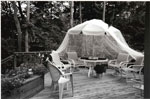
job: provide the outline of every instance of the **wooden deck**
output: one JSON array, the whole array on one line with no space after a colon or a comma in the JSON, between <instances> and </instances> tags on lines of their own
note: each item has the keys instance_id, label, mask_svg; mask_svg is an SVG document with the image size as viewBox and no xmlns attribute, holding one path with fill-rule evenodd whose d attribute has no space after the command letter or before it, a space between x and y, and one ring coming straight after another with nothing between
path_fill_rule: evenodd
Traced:
<instances>
[{"instance_id":1,"label":"wooden deck","mask_svg":"<svg viewBox=\"0 0 150 99\"><path fill-rule=\"evenodd\" d=\"M74 72L73 78L74 76L74 95L72 98L71 94L71 87L69 87L70 89L68 90L64 90L63 99L143 99L140 95L140 91L132 87L130 83L128 85L125 81L125 79L121 79L120 81L119 77L117 77L110 74L112 74L112 70L109 70L109 68L102 78L96 78L92 77L88 78L87 76L87 72L89 72L85 69L83 69L79 71L75 73ZM45 76L45 89L36 95L29 99L58 99L58 92L52 92L50 89L51 81L50 76L51 75L47 74Z\"/></svg>"}]
</instances>

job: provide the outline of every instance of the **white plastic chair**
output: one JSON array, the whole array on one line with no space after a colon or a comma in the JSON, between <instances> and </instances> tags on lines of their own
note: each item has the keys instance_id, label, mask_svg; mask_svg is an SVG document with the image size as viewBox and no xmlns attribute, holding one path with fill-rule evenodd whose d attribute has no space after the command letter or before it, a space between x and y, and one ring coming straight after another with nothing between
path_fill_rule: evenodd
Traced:
<instances>
[{"instance_id":1,"label":"white plastic chair","mask_svg":"<svg viewBox=\"0 0 150 99\"><path fill-rule=\"evenodd\" d=\"M139 89L137 90L140 90L140 96L143 96L144 92L144 83L142 82L137 82L137 84L135 84L134 83L133 88ZM137 95L138 96L137 92L135 95ZM135 80L135 82L136 82L136 81Z\"/></svg>"},{"instance_id":2,"label":"white plastic chair","mask_svg":"<svg viewBox=\"0 0 150 99\"><path fill-rule=\"evenodd\" d=\"M144 66L144 57L137 57L135 63L134 61L133 65L129 65L128 67L122 67L121 70L121 75L125 75L127 81L128 77L129 79L131 75L128 74L132 73L134 77L134 79L137 79L136 75L138 72L138 79L142 79L142 70Z\"/></svg>"},{"instance_id":3,"label":"white plastic chair","mask_svg":"<svg viewBox=\"0 0 150 99\"><path fill-rule=\"evenodd\" d=\"M120 71L121 66L124 66L125 63L129 63L129 54L123 53L119 53L117 57L118 58L114 60L110 60L108 63L108 67L111 68L115 69L117 71L115 73L121 72Z\"/></svg>"},{"instance_id":4,"label":"white plastic chair","mask_svg":"<svg viewBox=\"0 0 150 99\"><path fill-rule=\"evenodd\" d=\"M51 78L52 78L52 83L54 87L55 90L56 88L55 87L57 83L59 86L59 99L62 99L63 95L63 92L65 84L69 83L70 82L71 82L72 92L72 97L73 95L73 77L72 73L64 73L53 64L48 60L48 63L47 63Z\"/></svg>"},{"instance_id":5,"label":"white plastic chair","mask_svg":"<svg viewBox=\"0 0 150 99\"><path fill-rule=\"evenodd\" d=\"M69 63L67 64L63 64L60 59L59 55L60 54L55 51L51 51L53 52L51 54L53 63L61 70L65 70L70 69L71 71L71 64L68 60L64 60L67 61Z\"/></svg>"},{"instance_id":6,"label":"white plastic chair","mask_svg":"<svg viewBox=\"0 0 150 99\"><path fill-rule=\"evenodd\" d=\"M130 82L131 80L133 84L132 87L140 91L140 94L140 95L139 94L139 93L135 93L136 97L137 96L143 96L144 94L144 77L140 79L130 79Z\"/></svg>"},{"instance_id":7,"label":"white plastic chair","mask_svg":"<svg viewBox=\"0 0 150 99\"><path fill-rule=\"evenodd\" d=\"M80 61L76 52L67 52L68 60L69 60L73 63L73 67L85 66L84 62Z\"/></svg>"}]
</instances>

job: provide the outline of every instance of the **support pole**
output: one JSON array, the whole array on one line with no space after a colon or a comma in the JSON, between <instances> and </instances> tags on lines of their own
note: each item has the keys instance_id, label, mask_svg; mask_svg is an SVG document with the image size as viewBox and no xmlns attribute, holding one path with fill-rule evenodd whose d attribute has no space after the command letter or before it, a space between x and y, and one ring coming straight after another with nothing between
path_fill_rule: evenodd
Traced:
<instances>
[{"instance_id":1,"label":"support pole","mask_svg":"<svg viewBox=\"0 0 150 99\"><path fill-rule=\"evenodd\" d=\"M150 60L149 62L150 58L150 2L146 2L146 14L145 23L146 27L145 25L146 29L145 38L145 58L144 65L145 63L144 68L144 99L150 99Z\"/></svg>"}]
</instances>

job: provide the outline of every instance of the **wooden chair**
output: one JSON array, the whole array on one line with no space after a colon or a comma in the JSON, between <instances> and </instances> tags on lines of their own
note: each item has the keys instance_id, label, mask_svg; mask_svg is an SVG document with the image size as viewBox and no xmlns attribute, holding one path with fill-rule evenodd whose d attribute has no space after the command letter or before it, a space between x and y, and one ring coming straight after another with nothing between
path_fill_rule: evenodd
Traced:
<instances>
[{"instance_id":1,"label":"wooden chair","mask_svg":"<svg viewBox=\"0 0 150 99\"><path fill-rule=\"evenodd\" d=\"M110 60L108 63L108 68L110 68L115 69L115 73L119 73L120 71L121 66L125 65L124 64L129 62L129 54L123 53L119 53L117 57L118 58L114 60Z\"/></svg>"},{"instance_id":2,"label":"wooden chair","mask_svg":"<svg viewBox=\"0 0 150 99\"><path fill-rule=\"evenodd\" d=\"M142 79L142 70L144 66L144 57L137 57L136 60L133 65L129 65L128 67L121 67L121 73L122 77L124 74L126 78L126 82L127 81L129 77L130 79L131 75L128 75L132 73L134 77L134 79L138 79ZM138 78L136 76L137 72L138 74Z\"/></svg>"},{"instance_id":3,"label":"wooden chair","mask_svg":"<svg viewBox=\"0 0 150 99\"><path fill-rule=\"evenodd\" d=\"M52 51L51 56L52 56L52 60L55 65L56 66L60 69L66 71L64 70L70 69L71 71L71 66L72 68L71 63L71 62L67 60L64 61L67 61L68 64L63 64L65 63L61 62L59 55L56 51Z\"/></svg>"},{"instance_id":4,"label":"wooden chair","mask_svg":"<svg viewBox=\"0 0 150 99\"><path fill-rule=\"evenodd\" d=\"M72 73L64 73L53 64L48 60L47 63L48 61L47 65L50 73L50 75L52 79L52 83L54 87L54 91L56 89L56 85L59 85L59 99L62 99L63 95L63 92L65 84L69 83L70 82L71 82L72 92L72 97L73 95L73 77Z\"/></svg>"}]
</instances>

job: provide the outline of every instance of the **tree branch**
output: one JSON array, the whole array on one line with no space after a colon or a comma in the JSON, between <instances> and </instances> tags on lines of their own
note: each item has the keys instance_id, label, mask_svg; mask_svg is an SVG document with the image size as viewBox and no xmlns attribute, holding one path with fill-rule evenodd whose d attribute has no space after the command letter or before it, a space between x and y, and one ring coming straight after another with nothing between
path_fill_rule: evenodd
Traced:
<instances>
[{"instance_id":1,"label":"tree branch","mask_svg":"<svg viewBox=\"0 0 150 99\"><path fill-rule=\"evenodd\" d=\"M23 14L21 6L20 1L17 1L19 6L18 7L19 11L21 15L21 17L24 21L25 18Z\"/></svg>"}]
</instances>

